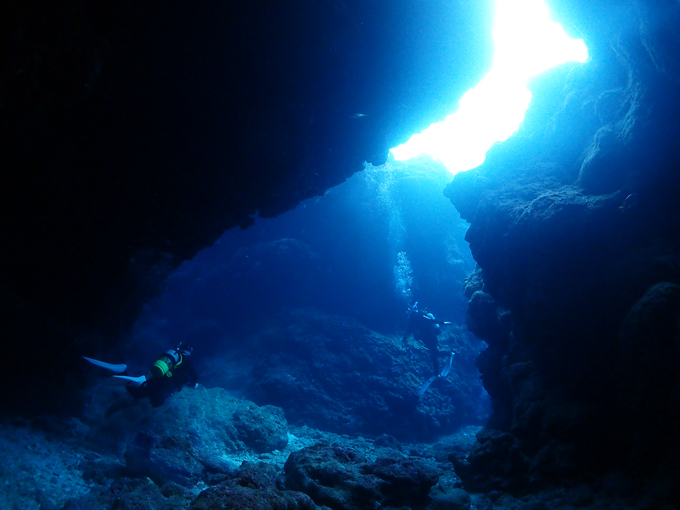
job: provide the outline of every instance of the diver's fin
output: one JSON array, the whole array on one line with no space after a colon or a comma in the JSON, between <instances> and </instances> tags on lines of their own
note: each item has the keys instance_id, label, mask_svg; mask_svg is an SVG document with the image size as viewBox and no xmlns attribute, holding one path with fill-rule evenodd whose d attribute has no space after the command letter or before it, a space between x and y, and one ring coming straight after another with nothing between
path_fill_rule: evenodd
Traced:
<instances>
[{"instance_id":1,"label":"diver's fin","mask_svg":"<svg viewBox=\"0 0 680 510\"><path fill-rule=\"evenodd\" d=\"M147 381L146 376L132 377L134 376L127 376L115 375L117 376L112 376L117 379L121 379L129 381L137 385L141 385L145 382Z\"/></svg>"},{"instance_id":2,"label":"diver's fin","mask_svg":"<svg viewBox=\"0 0 680 510\"><path fill-rule=\"evenodd\" d=\"M452 366L453 356L454 358L455 353L451 351L451 356L448 364L442 371L439 375L439 377L447 377L448 373L449 373Z\"/></svg>"},{"instance_id":3,"label":"diver's fin","mask_svg":"<svg viewBox=\"0 0 680 510\"><path fill-rule=\"evenodd\" d=\"M434 376L432 376L423 384L418 392L418 395L421 396L425 393L431 384L437 377L435 374Z\"/></svg>"},{"instance_id":4,"label":"diver's fin","mask_svg":"<svg viewBox=\"0 0 680 510\"><path fill-rule=\"evenodd\" d=\"M123 372L127 369L127 365L123 364L112 364L101 361L83 356L84 359L93 364L97 366L118 374Z\"/></svg>"}]
</instances>

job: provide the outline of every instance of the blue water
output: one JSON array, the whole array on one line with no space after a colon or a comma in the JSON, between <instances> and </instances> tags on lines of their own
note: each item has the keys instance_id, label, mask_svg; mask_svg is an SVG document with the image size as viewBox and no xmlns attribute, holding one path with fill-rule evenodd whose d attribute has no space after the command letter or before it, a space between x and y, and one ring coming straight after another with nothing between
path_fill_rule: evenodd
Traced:
<instances>
[{"instance_id":1,"label":"blue water","mask_svg":"<svg viewBox=\"0 0 680 510\"><path fill-rule=\"evenodd\" d=\"M257 219L253 228L227 231L214 245L180 266L169 278L165 293L147 305L120 357L142 369L160 351L184 341L194 345L196 365L204 368L203 384L241 391L257 404L281 405L288 415L341 433L343 427L328 417L323 418L258 385L256 370L271 374L282 370L308 377L307 364L320 365L321 378L337 372L343 379L349 369L358 376L344 379L345 392L324 386L315 375L308 384L320 384L318 391L302 393L299 399L316 400L321 393L330 404L315 413L329 413L355 392L375 391L377 399L396 392L398 400L377 411L350 407L349 413L357 412L356 423L344 432L379 435L380 430L367 424L403 418L404 439L430 439L437 433L451 432L467 422L479 423L486 413L484 394L474 360L484 345L465 329L467 299L463 294L464 280L476 267L464 238L467 226L442 192L451 176L442 164L426 156L406 162L390 161L380 168L369 165L342 184L274 219ZM439 363L444 367L452 350L458 354L447 382L433 384L422 405L417 399L418 388L433 374L430 353L418 339L409 338L403 348L401 340L407 329L407 310L416 302L439 319L454 323L441 329ZM277 359L251 365L242 358L259 349L262 360L275 350ZM324 347L311 359L308 352L324 344L333 337L331 353ZM216 360L243 360L227 367L215 369ZM291 327L298 337L317 336L314 340L286 339ZM263 347L262 336L274 337L275 347ZM434 416L435 424L415 425L427 416ZM245 370L245 374L229 376L217 372ZM361 350L371 359L359 368L362 357ZM400 436L398 427L390 426L390 433ZM372 377L379 379L374 388L367 381ZM347 332L365 327L359 335Z\"/></svg>"},{"instance_id":2,"label":"blue water","mask_svg":"<svg viewBox=\"0 0 680 510\"><path fill-rule=\"evenodd\" d=\"M256 323L285 307L313 306L330 313L352 316L365 325L380 332L394 332L403 327L404 312L414 299L426 305L437 315L464 324L467 301L462 294L463 279L476 267L464 238L467 225L441 191L451 177L442 165L427 158L406 163L393 161L382 167L369 166L323 196L303 202L293 210L272 219L258 219L250 229L227 231L217 243L180 266L169 279L166 293L147 307L139 322L164 317L170 322L171 342L180 341L193 321L212 319L225 328L233 329ZM405 282L406 271L413 281Z\"/></svg>"}]
</instances>

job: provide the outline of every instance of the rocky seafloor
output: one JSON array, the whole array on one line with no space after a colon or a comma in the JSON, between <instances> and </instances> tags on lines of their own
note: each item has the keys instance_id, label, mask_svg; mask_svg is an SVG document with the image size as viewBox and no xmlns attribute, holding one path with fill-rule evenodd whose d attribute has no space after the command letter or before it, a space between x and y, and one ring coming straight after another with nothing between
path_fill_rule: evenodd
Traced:
<instances>
[{"instance_id":1,"label":"rocky seafloor","mask_svg":"<svg viewBox=\"0 0 680 510\"><path fill-rule=\"evenodd\" d=\"M204 509L304 509L327 508L335 510L390 508L434 509L533 509L538 510L674 508L662 502L669 488L659 481L645 488L627 483L624 475L614 473L596 480L540 486L529 494L498 491L481 493L470 489L474 484L460 478L455 469L464 463L471 449L484 449L485 434L480 426L468 426L428 444L402 444L389 434L372 438L331 433L301 425L289 425L282 409L274 406L259 406L220 388L186 388L156 410L144 402L106 417L106 404L122 395L122 389L104 384L96 388L90 408L81 418L58 419L6 420L0 426L1 483L0 488L0 508L15 510Z\"/></svg>"}]
</instances>

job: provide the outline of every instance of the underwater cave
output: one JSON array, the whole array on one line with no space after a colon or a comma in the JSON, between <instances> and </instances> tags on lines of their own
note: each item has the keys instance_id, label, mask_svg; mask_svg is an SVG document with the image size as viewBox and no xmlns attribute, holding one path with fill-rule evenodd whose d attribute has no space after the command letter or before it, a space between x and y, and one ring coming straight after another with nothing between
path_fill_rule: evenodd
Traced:
<instances>
[{"instance_id":1,"label":"underwater cave","mask_svg":"<svg viewBox=\"0 0 680 510\"><path fill-rule=\"evenodd\" d=\"M680 407L680 155L676 140L680 122L679 4L671 0L545 0L303 0L296 2L78 2L46 6L31 0L9 0L3 8L6 28L0 82L3 229L0 289L5 366L0 407L1 507L10 509L211 508L363 509L679 509ZM519 54L544 58L519 81L502 74L503 89L488 88L502 52L517 71ZM547 42L536 42L524 8L537 10L574 52L562 55ZM510 100L509 85L516 86L521 103L515 117L492 126ZM519 50L502 37L501 25L523 37ZM449 153L424 138L430 132ZM477 148L476 134L490 135Z\"/></svg>"}]
</instances>

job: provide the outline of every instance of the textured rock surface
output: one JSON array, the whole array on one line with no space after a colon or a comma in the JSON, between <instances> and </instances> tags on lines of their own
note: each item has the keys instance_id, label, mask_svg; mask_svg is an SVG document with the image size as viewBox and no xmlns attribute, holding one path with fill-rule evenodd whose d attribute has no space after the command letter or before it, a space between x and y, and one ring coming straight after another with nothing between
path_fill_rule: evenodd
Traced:
<instances>
[{"instance_id":1,"label":"textured rock surface","mask_svg":"<svg viewBox=\"0 0 680 510\"><path fill-rule=\"evenodd\" d=\"M319 505L327 506L334 510L356 510L388 505L397 507L428 504L430 490L438 481L437 471L429 465L417 459L409 459L399 454L394 454L388 457L378 457L374 462L370 462L356 449L336 444L310 447L291 454L285 465L286 486L291 489L305 492Z\"/></svg>"},{"instance_id":2,"label":"textured rock surface","mask_svg":"<svg viewBox=\"0 0 680 510\"><path fill-rule=\"evenodd\" d=\"M248 463L244 463L232 479L210 488L202 492L191 505L191 510L204 510L240 508L254 510L313 510L317 508L310 497L300 492L285 490L278 490L277 485L277 472L274 467L264 464L255 465Z\"/></svg>"},{"instance_id":3,"label":"textured rock surface","mask_svg":"<svg viewBox=\"0 0 680 510\"><path fill-rule=\"evenodd\" d=\"M431 493L431 498L432 500L429 506L432 510L469 510L471 506L470 496L464 489L454 488L445 492L443 491L438 491Z\"/></svg>"},{"instance_id":4,"label":"textured rock surface","mask_svg":"<svg viewBox=\"0 0 680 510\"><path fill-rule=\"evenodd\" d=\"M467 237L484 283L471 282L469 318L470 329L490 344L477 361L496 413L489 426L503 432L480 437L480 447L469 456L472 474L490 483L500 473L497 483L526 483L587 473L622 463L642 472L677 459L678 443L667 431L680 424L677 390L680 380L674 367L679 364L677 286L680 278L679 152L675 139L680 123L676 46L678 34L669 27L680 15L678 3L626 2L621 3L595 2L574 6L551 0L558 13L563 13L585 34L592 57L586 65L559 69L533 82L534 101L518 134L490 151L483 166L456 176L445 192L470 225Z\"/></svg>"},{"instance_id":5,"label":"textured rock surface","mask_svg":"<svg viewBox=\"0 0 680 510\"><path fill-rule=\"evenodd\" d=\"M97 488L81 499L71 498L65 504L62 510L101 510L109 508L133 509L140 508L151 508L167 510L187 510L191 502L195 497L195 493L175 484L168 483L160 487L156 485L148 478L129 478L123 477L111 483L109 487L104 490Z\"/></svg>"},{"instance_id":6,"label":"textured rock surface","mask_svg":"<svg viewBox=\"0 0 680 510\"><path fill-rule=\"evenodd\" d=\"M285 410L287 419L292 423L301 422L310 426L338 433L364 434L373 437L386 433L405 441L422 441L453 432L462 425L481 422L487 413L478 407L482 389L473 361L482 346L463 331L449 326L440 337L439 349L441 364L453 349L456 353L448 378L436 380L422 398L417 395L420 386L433 374L429 351L415 341L405 346L399 338L386 337L368 329L348 318L331 315L313 309L287 310L263 333L250 341L245 349L238 349L210 361L203 375L204 383L241 391L248 398L259 404L272 404Z\"/></svg>"},{"instance_id":7,"label":"textured rock surface","mask_svg":"<svg viewBox=\"0 0 680 510\"><path fill-rule=\"evenodd\" d=\"M412 508L427 508L431 510L521 510L529 509L568 510L578 509L593 510L615 509L622 510L649 508L671 510L677 498L677 478L670 473L653 481L639 481L625 472L611 473L590 483L564 483L529 494L514 495L496 489L486 493L464 490L449 458L462 457L469 451L479 427L469 427L434 444L402 444L387 436L371 441L361 437L351 438L306 428L293 428L285 455L262 454L245 459L237 454L224 454L238 464L226 473L210 473L194 486L185 487L169 481L159 486L147 477L131 478L125 473L121 457L110 451L107 445L85 440L87 425L70 420L49 419L34 422L0 423L0 452L4 458L0 488L0 504L2 508L28 510L99 510L149 508L164 510L223 508L315 508L311 495L285 489L284 463L293 451L301 451L299 467L318 474L317 485L323 480L344 480L331 494L347 498L350 488L373 479L384 490L359 501L367 508L372 508L390 494L407 500ZM426 499L422 499L421 485L413 482L421 479L429 487L433 476L439 477ZM352 463L349 453L362 460L366 473L354 470L360 463ZM408 490L401 493L391 480L403 481ZM398 502L384 508L405 508Z\"/></svg>"},{"instance_id":8,"label":"textured rock surface","mask_svg":"<svg viewBox=\"0 0 680 510\"><path fill-rule=\"evenodd\" d=\"M142 403L137 406L115 413L105 419L101 416L97 417L99 424L89 432L90 439L110 448L124 451L126 475L138 477L149 477L160 485L170 481L184 485L191 485L210 474L231 472L240 465L231 459L230 455L255 458L256 454L269 453L285 449L288 442L287 423L281 409L270 406L259 407L251 402L235 398L219 388L208 389L200 387L196 389L186 389L170 398L163 406L156 409Z\"/></svg>"},{"instance_id":9,"label":"textured rock surface","mask_svg":"<svg viewBox=\"0 0 680 510\"><path fill-rule=\"evenodd\" d=\"M109 510L116 508L186 509L193 505L197 508L315 508L309 496L286 489L283 478L284 464L292 452L317 445L319 451L352 451L364 460L363 466L374 473L365 477L378 480L383 492L377 492L378 499L368 499L365 504L374 504L387 498L404 497L409 500L422 498L433 477L439 477L439 482L432 490L447 493L461 486L446 455L449 451L467 450L478 427L470 427L436 445L399 443L393 438L385 436L374 441L359 437L351 438L304 427L292 427L288 434L289 440L285 450L258 454L242 450L231 452L224 447L220 453L222 466L208 466L191 484L185 479L182 485L161 479L149 470L134 472L126 467L123 453L114 451L110 443L100 441L102 435L79 421L52 419L32 423L20 422L14 423L0 422L0 452L6 459L1 470L3 482L0 486L0 507L10 509ZM167 451L182 460L187 452L197 456L198 448L191 449L184 443L149 434L154 440L159 439ZM218 434L224 426L218 420L203 423L201 434L208 438ZM319 477L337 477L336 464L328 463L326 472L320 465ZM140 408L144 422L150 420ZM363 477L362 473L354 472L351 477ZM181 437L179 431L172 437Z\"/></svg>"}]
</instances>

